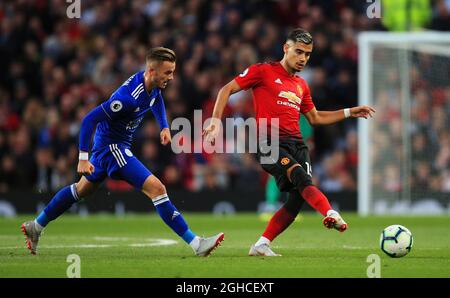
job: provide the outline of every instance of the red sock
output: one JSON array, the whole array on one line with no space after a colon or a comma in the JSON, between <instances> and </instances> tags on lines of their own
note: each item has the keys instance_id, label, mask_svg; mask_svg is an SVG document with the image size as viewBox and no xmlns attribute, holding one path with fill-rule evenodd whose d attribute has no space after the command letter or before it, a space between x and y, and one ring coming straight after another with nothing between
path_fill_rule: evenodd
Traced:
<instances>
[{"instance_id":1,"label":"red sock","mask_svg":"<svg viewBox=\"0 0 450 298\"><path fill-rule=\"evenodd\" d=\"M282 207L274 214L267 226L262 236L272 241L280 234L294 221L295 217L290 213L283 207Z\"/></svg>"},{"instance_id":2,"label":"red sock","mask_svg":"<svg viewBox=\"0 0 450 298\"><path fill-rule=\"evenodd\" d=\"M303 191L301 193L302 197L307 201L309 205L319 212L324 216L326 216L328 210L332 209L332 208L329 203L327 198L326 197L316 186L310 185L306 187L305 187Z\"/></svg>"}]
</instances>

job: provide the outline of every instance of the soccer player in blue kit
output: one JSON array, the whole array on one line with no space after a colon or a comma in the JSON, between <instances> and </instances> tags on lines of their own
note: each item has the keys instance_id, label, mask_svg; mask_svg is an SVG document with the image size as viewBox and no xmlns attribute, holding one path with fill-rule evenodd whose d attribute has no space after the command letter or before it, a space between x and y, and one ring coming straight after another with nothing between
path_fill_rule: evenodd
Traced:
<instances>
[{"instance_id":1,"label":"soccer player in blue kit","mask_svg":"<svg viewBox=\"0 0 450 298\"><path fill-rule=\"evenodd\" d=\"M83 175L79 181L60 190L36 219L22 224L21 228L26 238L27 246L32 254L36 254L38 242L42 231L49 222L57 218L82 198L86 197L94 193L104 179L108 176L114 179L123 179L150 198L163 221L192 248L197 256L208 256L224 239L223 232L208 238L196 236L189 228L183 217L171 202L167 194L165 186L133 155L130 149L134 133L148 111L151 110L161 128L160 139L162 144L167 146L171 141L171 136L167 120L163 98L161 92L173 78L176 64L176 55L171 49L160 47L150 49L146 57L146 68L130 77L112 95L109 99L89 112L83 120L80 128L78 173ZM90 160L89 151L91 137L97 124Z\"/></svg>"}]
</instances>

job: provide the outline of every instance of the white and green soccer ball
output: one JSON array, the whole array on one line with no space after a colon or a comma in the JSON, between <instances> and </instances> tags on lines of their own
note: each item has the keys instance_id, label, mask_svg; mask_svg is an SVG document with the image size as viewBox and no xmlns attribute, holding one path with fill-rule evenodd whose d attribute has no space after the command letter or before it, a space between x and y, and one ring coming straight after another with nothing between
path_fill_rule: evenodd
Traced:
<instances>
[{"instance_id":1,"label":"white and green soccer ball","mask_svg":"<svg viewBox=\"0 0 450 298\"><path fill-rule=\"evenodd\" d=\"M380 244L381 250L389 256L395 258L402 257L409 253L413 245L413 237L410 231L406 227L399 225L392 225L385 228L381 234L380 239Z\"/></svg>"}]
</instances>

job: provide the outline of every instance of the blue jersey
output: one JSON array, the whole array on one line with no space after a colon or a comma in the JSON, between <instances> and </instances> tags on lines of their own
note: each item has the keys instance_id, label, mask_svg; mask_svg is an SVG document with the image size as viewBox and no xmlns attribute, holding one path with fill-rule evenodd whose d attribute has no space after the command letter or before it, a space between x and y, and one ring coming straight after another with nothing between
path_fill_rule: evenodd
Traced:
<instances>
[{"instance_id":1,"label":"blue jersey","mask_svg":"<svg viewBox=\"0 0 450 298\"><path fill-rule=\"evenodd\" d=\"M150 93L145 89L144 78L144 71L140 71L132 76L111 95L110 99L95 108L84 117L80 129L80 151L88 152L91 137L96 124L97 126L90 161L96 170L90 175L85 176L89 181L97 183L103 181L107 175L114 179L122 179L127 181L138 189L141 189L145 181L152 173L135 157L130 149L134 133L144 118L145 113L151 110L162 129L168 127L163 99L159 88L153 88Z\"/></svg>"},{"instance_id":2,"label":"blue jersey","mask_svg":"<svg viewBox=\"0 0 450 298\"><path fill-rule=\"evenodd\" d=\"M101 107L108 117L108 121L103 121L98 124L94 139L93 151L103 148L112 144L120 144L130 148L132 142L134 133L144 118L145 113L151 110L159 122L162 129L168 127L165 112L163 99L160 88L153 88L150 93L145 89L144 78L144 71L140 71L129 78L113 93L109 99L101 104ZM158 111L153 110L158 107Z\"/></svg>"}]
</instances>

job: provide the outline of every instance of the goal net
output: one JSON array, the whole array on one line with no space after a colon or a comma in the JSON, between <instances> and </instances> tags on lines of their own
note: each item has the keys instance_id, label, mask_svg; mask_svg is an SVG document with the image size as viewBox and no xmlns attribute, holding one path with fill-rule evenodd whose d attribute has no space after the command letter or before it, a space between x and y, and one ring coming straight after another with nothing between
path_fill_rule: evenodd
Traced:
<instances>
[{"instance_id":1,"label":"goal net","mask_svg":"<svg viewBox=\"0 0 450 298\"><path fill-rule=\"evenodd\" d=\"M375 117L369 120L359 119L358 213L362 215L375 214L441 214L450 212L450 34L434 32L406 33L364 32L359 35L359 103L373 106L376 110Z\"/></svg>"}]
</instances>

